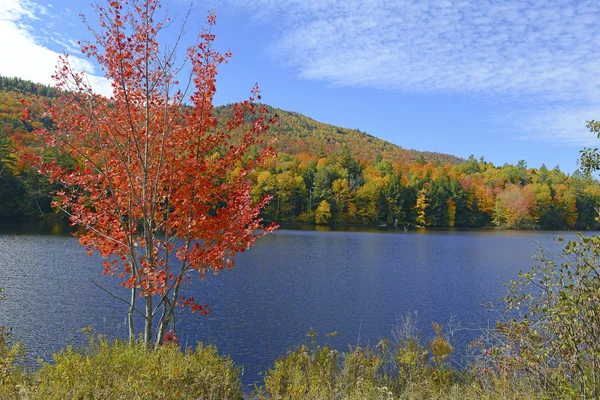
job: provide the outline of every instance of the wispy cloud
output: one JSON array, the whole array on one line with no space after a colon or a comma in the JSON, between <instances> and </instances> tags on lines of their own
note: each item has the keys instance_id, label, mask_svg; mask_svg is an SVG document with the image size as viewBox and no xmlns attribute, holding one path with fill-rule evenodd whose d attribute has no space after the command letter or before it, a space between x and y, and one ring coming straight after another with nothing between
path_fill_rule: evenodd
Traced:
<instances>
[{"instance_id":1,"label":"wispy cloud","mask_svg":"<svg viewBox=\"0 0 600 400\"><path fill-rule=\"evenodd\" d=\"M581 0L406 0L399 1L366 0L228 0L229 4L251 12L257 20L277 27L279 35L270 48L271 55L289 67L295 69L302 78L324 81L335 85L367 87L407 92L487 95L522 99L526 97L541 106L545 102L554 104L548 110L557 109L555 104L576 102L584 105L577 110L555 117L556 139L563 140L566 135L577 142L579 136L568 133L575 128L566 121L575 121L572 115L592 109L592 104L600 100L600 26L597 22L600 11L600 2Z\"/></svg>"},{"instance_id":2,"label":"wispy cloud","mask_svg":"<svg viewBox=\"0 0 600 400\"><path fill-rule=\"evenodd\" d=\"M73 41L51 29L45 29L41 18L50 14L50 9L28 0L1 0L0 5L0 55L0 75L7 76L16 76L36 82L48 84L53 84L51 76L54 72L58 59L59 53L48 47L49 43L58 44L62 49L71 53L75 50ZM71 56L70 60L76 69L87 73L90 82L96 91L108 96L112 90L107 80L94 74L95 68L88 60Z\"/></svg>"},{"instance_id":3,"label":"wispy cloud","mask_svg":"<svg viewBox=\"0 0 600 400\"><path fill-rule=\"evenodd\" d=\"M549 140L558 145L574 146L578 147L585 146L598 147L598 139L585 127L588 120L600 118L600 105L580 105L559 104L555 105L547 105L534 110L512 112L510 120L505 117L502 125L518 133L515 138L525 140Z\"/></svg>"}]
</instances>

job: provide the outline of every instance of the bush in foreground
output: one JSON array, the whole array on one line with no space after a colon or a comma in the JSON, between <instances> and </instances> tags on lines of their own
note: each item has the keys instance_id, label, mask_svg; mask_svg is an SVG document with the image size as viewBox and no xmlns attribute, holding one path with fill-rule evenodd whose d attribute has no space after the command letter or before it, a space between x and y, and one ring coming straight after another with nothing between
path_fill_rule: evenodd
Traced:
<instances>
[{"instance_id":1,"label":"bush in foreground","mask_svg":"<svg viewBox=\"0 0 600 400\"><path fill-rule=\"evenodd\" d=\"M395 343L384 338L375 348L367 346L350 347L349 351L341 354L326 345L322 347L316 344L313 331L309 333L311 340L275 362L275 366L265 375L265 386L257 389L257 396L263 399L377 399L396 398L409 391L416 385L428 395L437 397L443 389L451 386L458 378L456 371L449 367L448 361L452 348L439 326L434 324L436 336L424 346L412 318L405 316L400 327L394 333Z\"/></svg>"},{"instance_id":2,"label":"bush in foreground","mask_svg":"<svg viewBox=\"0 0 600 400\"><path fill-rule=\"evenodd\" d=\"M493 371L483 372L479 365L469 364L463 369L454 368L449 361L454 350L447 336L438 324L433 324L435 335L429 340L423 340L414 319L407 315L394 331L394 340L383 339L376 347L363 346L351 347L348 352L340 353L326 345L318 346L312 333L310 342L302 345L276 361L274 367L267 372L263 387L256 388L255 395L260 399L320 399L449 399L472 400L479 399L520 399L551 398L548 392L543 392L538 385L531 385L530 378L507 374L498 374Z\"/></svg>"},{"instance_id":3,"label":"bush in foreground","mask_svg":"<svg viewBox=\"0 0 600 400\"><path fill-rule=\"evenodd\" d=\"M483 338L486 348L476 365L499 376L513 376L517 379L550 394L551 398L600 398L600 236L585 237L580 235L578 239L568 242L562 252L560 264L540 251L537 264L529 271L519 274L519 278L507 284L509 291L506 301L507 308L513 313L513 317L499 324Z\"/></svg>"},{"instance_id":4,"label":"bush in foreground","mask_svg":"<svg viewBox=\"0 0 600 400\"><path fill-rule=\"evenodd\" d=\"M0 326L0 399L18 397L20 389L27 380L29 376L19 366L24 356L24 352L20 343L11 345L9 342L9 333L4 326ZM0 289L0 296L2 295Z\"/></svg>"},{"instance_id":5,"label":"bush in foreground","mask_svg":"<svg viewBox=\"0 0 600 400\"><path fill-rule=\"evenodd\" d=\"M100 337L91 339L90 346L80 350L68 347L53 357L54 363L45 363L38 371L28 375L20 375L21 381L11 385L17 388L19 392L5 393L3 398L52 399L225 399L238 399L242 397L240 387L239 370L228 357L219 356L215 347L198 344L195 350L189 349L182 351L176 346L161 346L156 349L150 349L142 343L129 343L116 340L112 342Z\"/></svg>"},{"instance_id":6,"label":"bush in foreground","mask_svg":"<svg viewBox=\"0 0 600 400\"><path fill-rule=\"evenodd\" d=\"M260 399L440 399L511 399L556 398L553 392L543 388L535 378L515 371L493 369L479 360L462 370L452 367L449 360L453 351L447 336L435 325L436 333L432 339L423 341L412 318L404 318L401 326L394 331L394 341L384 339L376 347L364 346L350 347L349 351L341 353L327 346L318 346L314 338L275 362L274 368L266 373L263 387L257 388L252 397ZM150 349L142 343L111 341L95 336L89 346L79 350L69 347L53 357L54 363L44 363L38 371L26 371L19 367L20 347L3 344L0 348L0 399L242 399L239 371L228 357L219 356L215 347L199 344L196 350L189 349L183 352L176 346L166 345Z\"/></svg>"}]
</instances>

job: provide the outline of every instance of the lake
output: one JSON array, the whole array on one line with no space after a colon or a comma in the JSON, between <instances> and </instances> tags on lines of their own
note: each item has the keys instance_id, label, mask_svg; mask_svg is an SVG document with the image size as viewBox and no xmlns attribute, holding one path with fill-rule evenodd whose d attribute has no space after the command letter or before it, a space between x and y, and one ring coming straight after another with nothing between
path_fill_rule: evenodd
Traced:
<instances>
[{"instance_id":1,"label":"lake","mask_svg":"<svg viewBox=\"0 0 600 400\"><path fill-rule=\"evenodd\" d=\"M195 283L185 292L213 310L208 316L184 314L177 329L183 345L192 345L199 341L215 344L222 354L230 354L233 360L244 368L243 382L249 387L260 378L259 373L273 366L274 360L302 342L311 327L318 332L318 342L327 342L342 351L358 343L375 345L380 339L391 336L392 329L400 316L415 312L426 337L431 333L431 322L446 323L452 318L467 325L457 338L460 346L476 336L480 327L493 325L496 315L482 304L501 298L506 293L501 283L516 277L519 270L531 268L538 244L547 247L554 253L560 248L553 242L558 232L488 231L374 231L370 232L278 230L275 234L263 238L250 250L236 256L236 267ZM0 287L4 287L8 300L0 304L0 325L10 325L15 337L23 341L31 357L48 360L51 354L67 345L84 343L87 339L78 330L92 325L97 333L126 336L126 306L108 295L91 282L96 282L112 290L122 290L115 279L101 276L101 263L98 257L88 257L76 239L63 233L62 227L49 226L42 234L39 229L0 225ZM339 331L335 338L326 338L325 333ZM561 232L562 237L573 238L575 233Z\"/></svg>"}]
</instances>

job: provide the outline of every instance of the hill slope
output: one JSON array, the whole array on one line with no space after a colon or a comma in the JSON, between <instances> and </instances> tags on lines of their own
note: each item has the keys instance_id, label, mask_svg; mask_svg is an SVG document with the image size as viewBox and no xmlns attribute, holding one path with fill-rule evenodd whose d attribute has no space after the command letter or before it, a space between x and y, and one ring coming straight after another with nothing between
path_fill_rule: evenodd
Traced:
<instances>
[{"instance_id":1,"label":"hill slope","mask_svg":"<svg viewBox=\"0 0 600 400\"><path fill-rule=\"evenodd\" d=\"M600 202L600 183L584 174L567 175L556 169L527 169L524 164L497 166L471 157L462 164L459 158L448 155L407 150L357 130L346 129L318 122L300 114L269 107L267 112L279 115L280 123L268 132L279 139L275 145L281 156L273 160L266 169L257 170L252 176L252 194L256 200L269 196L273 199L262 214L264 220L293 223L302 222L325 224L412 225L442 227L478 227L495 225L502 228L589 229L598 228L596 208ZM17 79L0 77L0 222L4 219L29 219L52 214L51 193L62 188L48 180L24 162L31 152L42 154L50 160L69 163L65 155L48 152L35 131L35 127L52 127L53 123L44 113L55 99L56 93L52 88ZM231 105L215 108L217 119L223 123L232 111ZM26 121L21 118L26 105L33 119Z\"/></svg>"},{"instance_id":2,"label":"hill slope","mask_svg":"<svg viewBox=\"0 0 600 400\"><path fill-rule=\"evenodd\" d=\"M346 144L354 156L361 160L368 161L375 160L378 155L388 161L414 162L422 156L427 161L439 160L443 164L460 164L466 160L452 155L434 152L423 152L406 149L356 129L349 129L323 123L298 113L267 106L270 114L276 114L281 122L271 130L270 134L278 139L274 146L277 151L293 155L303 153L308 153L312 155L336 153ZM232 110L231 104L215 108L215 113L219 121L226 121Z\"/></svg>"},{"instance_id":3,"label":"hill slope","mask_svg":"<svg viewBox=\"0 0 600 400\"><path fill-rule=\"evenodd\" d=\"M378 155L387 161L414 162L422 156L425 161L433 161L437 160L443 164L460 164L466 160L452 155L434 152L423 152L406 149L356 129L349 129L323 123L298 113L267 106L270 113L279 115L280 121L279 125L273 128L269 134L277 138L275 150L292 155L306 153L316 156L320 153L329 154L337 152L346 144L355 157L364 161L371 161L376 159ZM20 119L21 105L18 100L23 96L40 96L32 101L45 103L57 94L53 87L38 84L17 78L11 78L0 76L0 115L0 121L11 122L14 128L22 126ZM215 113L219 121L224 121L231 114L232 105L215 107Z\"/></svg>"}]
</instances>

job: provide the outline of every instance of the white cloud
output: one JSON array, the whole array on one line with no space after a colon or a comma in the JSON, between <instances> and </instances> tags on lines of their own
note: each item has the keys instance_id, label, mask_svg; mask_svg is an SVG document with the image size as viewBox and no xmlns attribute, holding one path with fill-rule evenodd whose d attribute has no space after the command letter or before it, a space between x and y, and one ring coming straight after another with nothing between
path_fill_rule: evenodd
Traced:
<instances>
[{"instance_id":1,"label":"white cloud","mask_svg":"<svg viewBox=\"0 0 600 400\"><path fill-rule=\"evenodd\" d=\"M600 26L597 21L600 10L600 1L590 0L342 0L222 0L229 4L247 11L258 21L276 27L279 36L268 51L285 65L296 70L301 78L327 82L335 85L366 87L407 92L487 95L520 99L527 97L539 105L562 103L561 107L549 106L544 112L558 111L565 114L551 116L555 140L583 143L580 134L571 131L581 129L577 115L598 110L592 106L600 101ZM565 105L574 102L583 106L576 109ZM547 137L549 130L538 131L538 136Z\"/></svg>"},{"instance_id":2,"label":"white cloud","mask_svg":"<svg viewBox=\"0 0 600 400\"><path fill-rule=\"evenodd\" d=\"M382 1L334 0L323 1L279 0L241 0L237 2L260 13L257 18L275 17L281 28L281 36L272 47L273 54L287 61L304 77L329 81L335 84L399 89L405 91L463 92L485 92L543 94L566 99L584 96L599 98L600 77L596 72L600 64L597 50L600 37L600 26L594 23L595 15L600 14L600 2L544 1L521 1L469 0L453 1L429 0Z\"/></svg>"},{"instance_id":3,"label":"white cloud","mask_svg":"<svg viewBox=\"0 0 600 400\"><path fill-rule=\"evenodd\" d=\"M559 145L563 145L579 147L584 146L589 146L598 147L598 138L586 128L587 121L600 118L600 105L571 105L559 104L557 105L549 105L539 109L530 111L526 113L521 112L513 113L512 119L503 126L511 126L523 133L518 137L525 140L539 140L540 138L550 140Z\"/></svg>"},{"instance_id":4,"label":"white cloud","mask_svg":"<svg viewBox=\"0 0 600 400\"><path fill-rule=\"evenodd\" d=\"M0 5L0 55L0 75L12 77L14 76L40 83L53 84L51 77L54 71L60 54L43 45L43 41L35 37L33 27L39 20L39 15L48 15L48 9L28 0L1 0ZM95 70L93 65L86 59L71 56L70 59L76 69L84 71L88 74L88 78L95 91L107 96L111 94L111 87L107 80L102 77L93 75ZM67 41L59 34L45 38L50 41L60 44L65 50L73 51L72 41Z\"/></svg>"}]
</instances>

